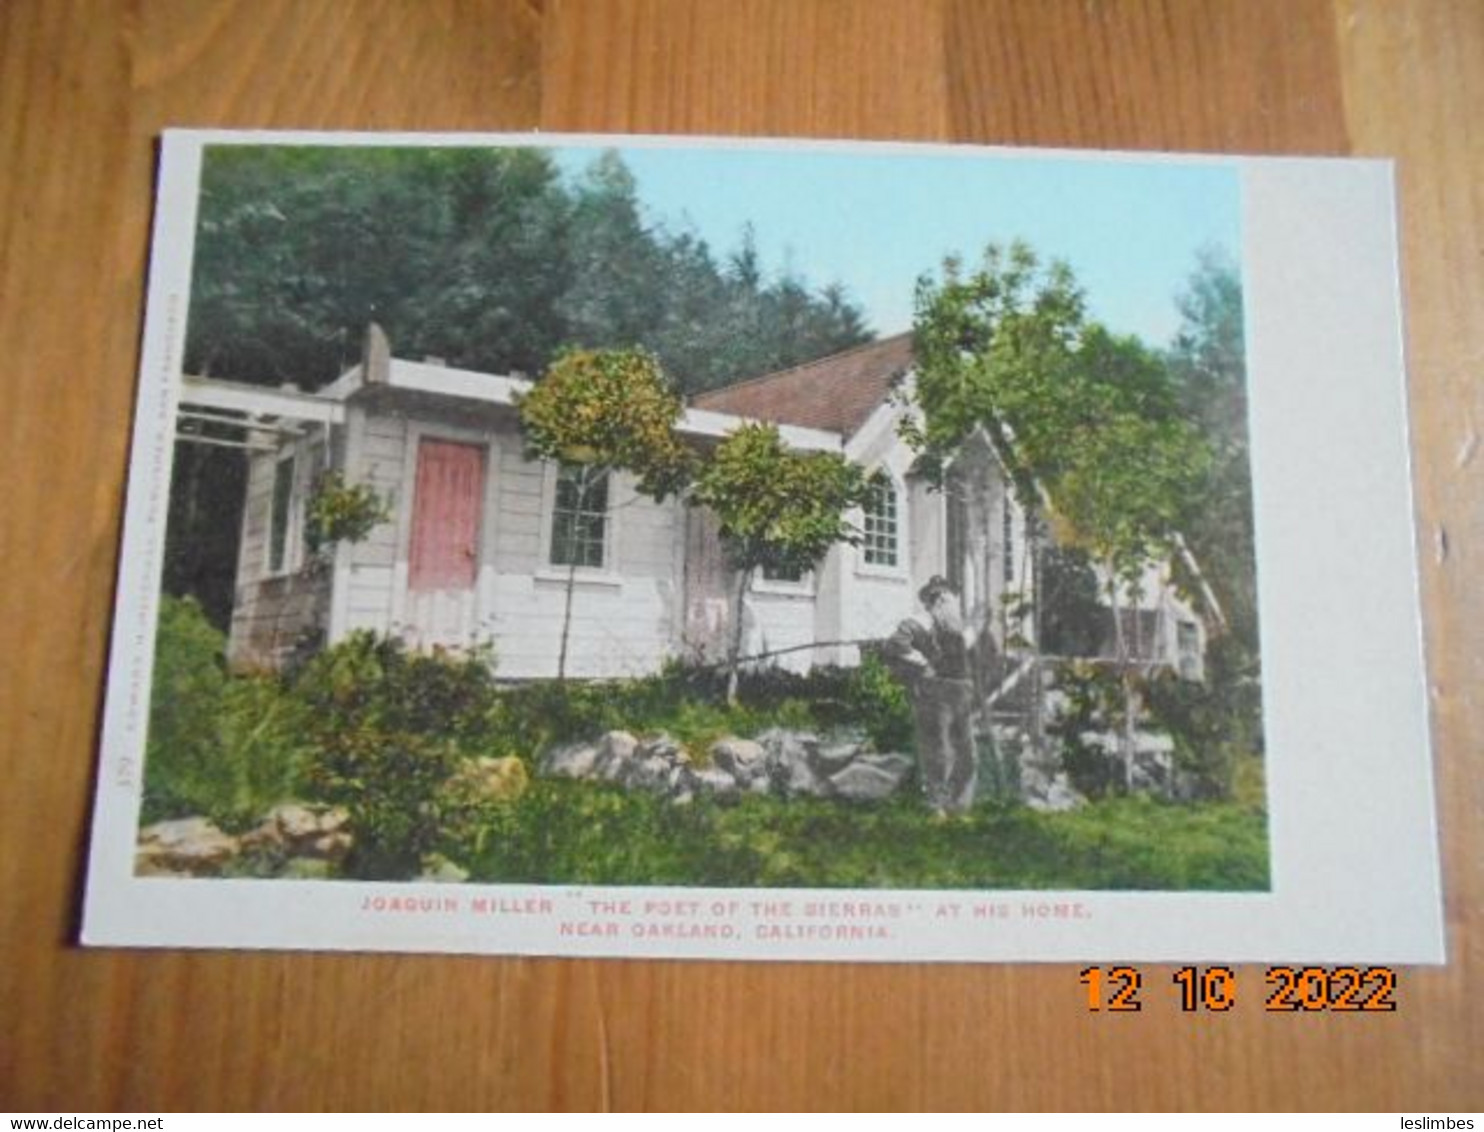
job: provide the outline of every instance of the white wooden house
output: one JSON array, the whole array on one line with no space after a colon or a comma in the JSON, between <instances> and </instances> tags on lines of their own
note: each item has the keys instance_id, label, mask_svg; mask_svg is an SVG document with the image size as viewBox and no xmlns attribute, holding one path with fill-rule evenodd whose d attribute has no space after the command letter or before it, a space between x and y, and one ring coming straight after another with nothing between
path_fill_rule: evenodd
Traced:
<instances>
[{"instance_id":1,"label":"white wooden house","mask_svg":"<svg viewBox=\"0 0 1484 1132\"><path fill-rule=\"evenodd\" d=\"M398 635L417 648L492 645L501 679L542 678L556 674L569 575L575 576L566 672L578 678L652 673L669 658L717 659L726 641L728 574L711 517L679 500L648 501L621 474L581 492L557 464L526 459L513 401L525 380L394 358L374 327L363 363L314 395L186 378L181 398L184 412L240 426L249 461L229 650L237 667L276 667L308 634L332 643L359 629ZM701 447L715 442L745 419L773 420L794 447L840 451L869 470L873 496L854 521L863 534L859 546L840 545L808 576L755 578L746 614L744 654L883 637L915 610L918 587L937 573L958 583L967 612L990 611L998 634L1010 631L1004 612L1030 593L1025 518L987 441L972 441L953 468L947 490L936 490L912 472L913 455L897 435L903 404L891 393L911 378L911 341L904 335L698 397L684 414L680 430ZM340 542L328 561L314 563L304 543L304 510L318 476L337 469L347 483L369 485L388 503L391 518L358 543ZM1162 568L1153 566L1140 604L1150 627L1147 655L1198 676L1207 622L1175 595ZM859 650L849 644L826 644L779 657L789 667L856 662Z\"/></svg>"}]
</instances>

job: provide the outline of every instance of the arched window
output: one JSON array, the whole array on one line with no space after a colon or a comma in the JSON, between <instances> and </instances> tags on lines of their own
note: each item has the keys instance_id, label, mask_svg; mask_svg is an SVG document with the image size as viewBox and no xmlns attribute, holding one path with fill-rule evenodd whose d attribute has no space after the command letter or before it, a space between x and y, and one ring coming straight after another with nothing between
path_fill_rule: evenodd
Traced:
<instances>
[{"instance_id":1,"label":"arched window","mask_svg":"<svg viewBox=\"0 0 1484 1132\"><path fill-rule=\"evenodd\" d=\"M895 567L899 564L899 516L896 486L885 472L877 471L868 481L867 492L863 507L864 517L863 560L868 565Z\"/></svg>"}]
</instances>

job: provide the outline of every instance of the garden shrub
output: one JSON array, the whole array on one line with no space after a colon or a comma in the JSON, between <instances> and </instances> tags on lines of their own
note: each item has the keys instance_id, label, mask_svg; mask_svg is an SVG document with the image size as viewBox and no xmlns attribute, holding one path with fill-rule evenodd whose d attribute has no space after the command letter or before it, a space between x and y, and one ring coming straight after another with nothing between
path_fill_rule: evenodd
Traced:
<instances>
[{"instance_id":1,"label":"garden shrub","mask_svg":"<svg viewBox=\"0 0 1484 1132\"><path fill-rule=\"evenodd\" d=\"M1047 726L1047 733L1059 742L1063 767L1074 787L1089 798L1100 798L1122 785L1122 765L1099 745L1085 742L1083 734L1103 732L1117 727L1123 708L1123 694L1116 673L1085 663L1072 663L1059 668L1056 677L1056 689L1064 698L1064 708Z\"/></svg>"},{"instance_id":2,"label":"garden shrub","mask_svg":"<svg viewBox=\"0 0 1484 1132\"><path fill-rule=\"evenodd\" d=\"M143 821L148 822L200 813L193 800L201 795L202 781L211 772L220 697L226 677L222 657L224 638L208 621L196 600L162 596L157 627L149 730L146 745Z\"/></svg>"},{"instance_id":3,"label":"garden shrub","mask_svg":"<svg viewBox=\"0 0 1484 1132\"><path fill-rule=\"evenodd\" d=\"M297 674L292 691L310 712L316 730L323 733L370 728L385 732L439 736L472 753L485 753L480 746L488 737L488 715L496 700L492 653L486 648L459 655L435 649L432 653L411 653L401 640L360 631L312 658Z\"/></svg>"},{"instance_id":4,"label":"garden shrub","mask_svg":"<svg viewBox=\"0 0 1484 1132\"><path fill-rule=\"evenodd\" d=\"M436 650L429 654L411 653L400 640L359 631L309 661L298 674L292 691L307 711L315 743L311 782L318 799L346 807L355 844L344 868L353 876L402 880L419 874L424 857L440 849L471 816L469 805L446 787L467 757L491 754L490 716L497 703L491 656L486 649L458 655Z\"/></svg>"},{"instance_id":5,"label":"garden shrub","mask_svg":"<svg viewBox=\"0 0 1484 1132\"><path fill-rule=\"evenodd\" d=\"M1229 635L1212 640L1206 653L1207 681L1200 683L1181 680L1168 672L1147 682L1146 697L1152 718L1175 739L1176 763L1199 798L1233 798L1239 766L1245 768L1245 783L1251 780L1250 761L1260 758L1262 747L1260 686L1253 659L1242 644Z\"/></svg>"},{"instance_id":6,"label":"garden shrub","mask_svg":"<svg viewBox=\"0 0 1484 1132\"><path fill-rule=\"evenodd\" d=\"M866 655L848 678L845 695L847 709L853 722L864 730L879 751L912 752L915 746L914 715L908 691L876 655Z\"/></svg>"},{"instance_id":7,"label":"garden shrub","mask_svg":"<svg viewBox=\"0 0 1484 1132\"><path fill-rule=\"evenodd\" d=\"M444 788L462 761L453 743L403 731L385 730L369 723L361 723L322 733L312 770L314 789L320 798L345 807L355 843L344 867L350 875L371 879L409 879L420 873L423 859L441 846L449 814L443 804Z\"/></svg>"},{"instance_id":8,"label":"garden shrub","mask_svg":"<svg viewBox=\"0 0 1484 1132\"><path fill-rule=\"evenodd\" d=\"M267 675L228 677L224 661L225 636L210 624L195 599L166 596L162 598L157 630L149 731L146 744L142 823L202 814L229 832L247 828L276 803L295 797L303 788L306 756L303 714L275 677Z\"/></svg>"},{"instance_id":9,"label":"garden shrub","mask_svg":"<svg viewBox=\"0 0 1484 1132\"><path fill-rule=\"evenodd\" d=\"M678 740L698 763L704 760L713 741L728 735L751 736L771 726L810 729L839 722L822 723L815 712L808 680L790 673L785 681L769 675L751 684L745 679L738 704L727 705L723 681L707 670L670 665L659 674L622 681L544 681L503 689L487 713L485 724L491 747L488 753L513 754L528 759L550 744L591 739L609 730L625 730L642 737L664 733ZM848 717L843 702L838 702L833 713L840 721ZM832 688L844 687L839 677L832 677ZM784 689L805 694L785 696Z\"/></svg>"}]
</instances>

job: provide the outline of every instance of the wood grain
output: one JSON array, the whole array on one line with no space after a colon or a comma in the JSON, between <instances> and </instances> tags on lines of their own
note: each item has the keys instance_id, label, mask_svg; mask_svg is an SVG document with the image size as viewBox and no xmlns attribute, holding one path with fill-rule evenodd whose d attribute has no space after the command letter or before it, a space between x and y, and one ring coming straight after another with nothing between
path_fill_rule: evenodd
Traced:
<instances>
[{"instance_id":1,"label":"wood grain","mask_svg":"<svg viewBox=\"0 0 1484 1132\"><path fill-rule=\"evenodd\" d=\"M0 651L0 924L7 960L0 968L0 1107L52 1111L235 1108L1334 1108L1441 1112L1484 1107L1479 1001L1484 811L1478 779L1481 593L1480 370L1484 363L1480 106L1484 104L1484 10L1471 0L1182 0L962 2L836 0L455 2L10 0L0 21L0 339L7 347L0 469L11 489L0 514L0 616L8 646ZM141 313L153 139L165 125L604 130L922 139L1246 151L1394 154L1398 159L1420 516L1452 960L1446 969L1408 972L1396 1016L1187 1018L1164 1008L1117 1019L1086 1014L1073 968L703 964L319 955L84 952L73 945Z\"/></svg>"}]
</instances>

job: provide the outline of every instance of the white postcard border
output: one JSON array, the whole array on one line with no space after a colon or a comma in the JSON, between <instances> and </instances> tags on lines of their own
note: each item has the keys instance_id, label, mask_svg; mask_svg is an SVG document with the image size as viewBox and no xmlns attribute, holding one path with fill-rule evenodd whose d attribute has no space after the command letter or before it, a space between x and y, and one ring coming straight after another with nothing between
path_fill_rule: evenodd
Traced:
<instances>
[{"instance_id":1,"label":"white postcard border","mask_svg":"<svg viewBox=\"0 0 1484 1132\"><path fill-rule=\"evenodd\" d=\"M324 949L777 960L944 961L1190 960L1439 963L1444 952L1410 482L1391 167L1385 162L1079 153L917 145L511 135L411 135L170 132L162 146L154 243L82 940L98 945ZM1257 894L707 889L398 884L375 882L140 878L132 873L180 357L183 351L202 146L242 144L718 145L1070 160L1207 161L1235 164L1243 182L1245 283L1273 890Z\"/></svg>"}]
</instances>

